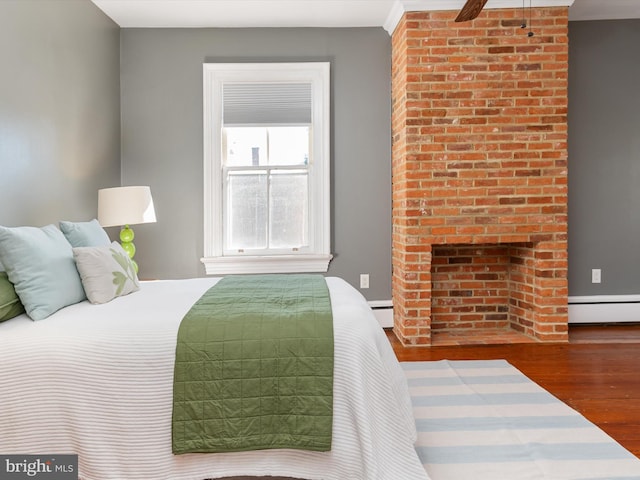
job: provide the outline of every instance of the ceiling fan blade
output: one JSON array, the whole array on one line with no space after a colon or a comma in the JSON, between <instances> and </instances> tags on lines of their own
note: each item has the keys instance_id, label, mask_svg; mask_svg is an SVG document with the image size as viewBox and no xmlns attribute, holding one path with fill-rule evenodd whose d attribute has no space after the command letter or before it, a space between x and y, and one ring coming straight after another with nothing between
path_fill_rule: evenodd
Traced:
<instances>
[{"instance_id":1,"label":"ceiling fan blade","mask_svg":"<svg viewBox=\"0 0 640 480\"><path fill-rule=\"evenodd\" d=\"M487 0L467 0L465 4L459 13L454 22L462 22L472 20L476 18L480 13L487 2Z\"/></svg>"}]
</instances>

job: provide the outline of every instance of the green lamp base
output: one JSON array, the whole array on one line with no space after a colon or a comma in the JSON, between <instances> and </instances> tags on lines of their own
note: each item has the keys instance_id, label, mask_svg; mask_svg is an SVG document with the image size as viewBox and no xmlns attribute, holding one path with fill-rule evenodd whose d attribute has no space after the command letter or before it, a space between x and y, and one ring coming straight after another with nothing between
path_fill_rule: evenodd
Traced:
<instances>
[{"instance_id":1,"label":"green lamp base","mask_svg":"<svg viewBox=\"0 0 640 480\"><path fill-rule=\"evenodd\" d=\"M136 252L136 248L133 242L134 236L135 236L133 230L128 226L130 225L126 225L121 229L120 235L121 245L123 249L128 255L132 261L136 274L138 273L138 265L133 259Z\"/></svg>"}]
</instances>

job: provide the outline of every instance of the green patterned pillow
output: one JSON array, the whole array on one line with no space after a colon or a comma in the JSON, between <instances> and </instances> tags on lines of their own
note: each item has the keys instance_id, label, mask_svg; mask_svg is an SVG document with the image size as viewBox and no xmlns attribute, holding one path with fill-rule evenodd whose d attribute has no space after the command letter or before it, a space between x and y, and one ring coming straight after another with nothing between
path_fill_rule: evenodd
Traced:
<instances>
[{"instance_id":1,"label":"green patterned pillow","mask_svg":"<svg viewBox=\"0 0 640 480\"><path fill-rule=\"evenodd\" d=\"M119 243L113 242L110 246L88 247L79 247L73 248L73 253L86 295L90 302L96 304L106 303L119 296L125 295L139 290L139 283L135 269L131 260Z\"/></svg>"},{"instance_id":2,"label":"green patterned pillow","mask_svg":"<svg viewBox=\"0 0 640 480\"><path fill-rule=\"evenodd\" d=\"M15 291L13 284L8 279L6 272L0 270L0 322L10 319L25 312L25 309Z\"/></svg>"}]
</instances>

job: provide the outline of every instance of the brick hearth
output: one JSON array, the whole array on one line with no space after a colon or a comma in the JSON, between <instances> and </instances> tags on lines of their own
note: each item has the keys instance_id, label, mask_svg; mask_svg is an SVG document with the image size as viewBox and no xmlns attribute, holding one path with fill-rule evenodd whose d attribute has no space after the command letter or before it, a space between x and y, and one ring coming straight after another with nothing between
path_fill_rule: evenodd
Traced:
<instances>
[{"instance_id":1,"label":"brick hearth","mask_svg":"<svg viewBox=\"0 0 640 480\"><path fill-rule=\"evenodd\" d=\"M533 38L520 28L521 9L486 10L473 22L453 23L456 12L407 12L394 31L392 40L393 56L393 272L394 332L407 345L430 345L436 332L474 343L474 331L514 331L537 341L567 341L567 138L568 8L555 8L533 8L532 17Z\"/></svg>"}]
</instances>

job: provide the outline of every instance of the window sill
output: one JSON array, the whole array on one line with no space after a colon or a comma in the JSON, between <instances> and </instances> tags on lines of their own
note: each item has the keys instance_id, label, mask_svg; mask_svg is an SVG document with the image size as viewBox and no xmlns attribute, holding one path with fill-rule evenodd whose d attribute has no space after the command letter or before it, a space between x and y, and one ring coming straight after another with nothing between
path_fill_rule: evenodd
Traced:
<instances>
[{"instance_id":1,"label":"window sill","mask_svg":"<svg viewBox=\"0 0 640 480\"><path fill-rule=\"evenodd\" d=\"M329 263L333 256L329 254L327 255L290 255L231 257L206 257L201 259L207 275L242 274L281 273L294 273L327 272Z\"/></svg>"}]
</instances>

